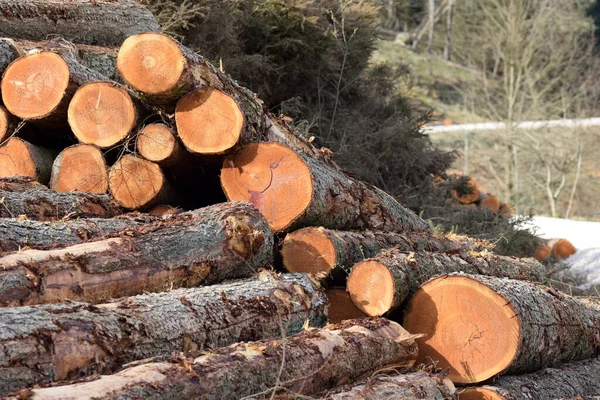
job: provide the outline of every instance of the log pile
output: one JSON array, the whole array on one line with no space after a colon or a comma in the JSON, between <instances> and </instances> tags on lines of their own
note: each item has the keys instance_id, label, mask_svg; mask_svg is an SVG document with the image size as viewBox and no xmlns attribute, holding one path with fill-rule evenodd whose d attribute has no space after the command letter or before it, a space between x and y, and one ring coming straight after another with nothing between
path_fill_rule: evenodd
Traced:
<instances>
[{"instance_id":1,"label":"log pile","mask_svg":"<svg viewBox=\"0 0 600 400\"><path fill-rule=\"evenodd\" d=\"M559 293L542 285L550 282L547 270L535 260L494 256L492 244L474 239L433 233L426 222L381 190L347 175L323 149L318 149L264 109L261 100L198 55L159 31L157 23L143 6L131 0L106 1L0 0L0 33L11 38L0 39L1 96L0 133L0 395L13 399L208 399L306 397L331 399L418 398L454 399L458 396L521 396L528 374L488 381L500 373L524 374L550 367L581 380L598 367L591 361L566 366L562 364L600 356L600 306ZM600 385L589 384L563 395L593 395ZM478 199L494 210L494 198ZM77 26L82 18L89 23L86 31ZM477 388L457 388L453 385L478 384ZM58 11L56 20L43 17ZM29 27L41 19L38 30Z\"/></svg>"}]
</instances>

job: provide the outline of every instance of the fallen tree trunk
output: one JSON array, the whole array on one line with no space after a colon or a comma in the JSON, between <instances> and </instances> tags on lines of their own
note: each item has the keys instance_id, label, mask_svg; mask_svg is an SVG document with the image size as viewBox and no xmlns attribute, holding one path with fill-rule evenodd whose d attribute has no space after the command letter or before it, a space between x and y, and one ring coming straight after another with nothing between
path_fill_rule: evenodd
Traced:
<instances>
[{"instance_id":1,"label":"fallen tree trunk","mask_svg":"<svg viewBox=\"0 0 600 400\"><path fill-rule=\"evenodd\" d=\"M257 206L265 216L274 231L292 230L307 226L321 226L333 229L382 230L398 232L430 232L429 226L413 212L405 208L389 195L377 188L351 178L339 170L301 152L297 152L287 146L277 143L251 143L242 147L240 151L225 159L221 175L221 183L229 200L248 201Z\"/></svg>"},{"instance_id":2,"label":"fallen tree trunk","mask_svg":"<svg viewBox=\"0 0 600 400\"><path fill-rule=\"evenodd\" d=\"M436 252L470 250L479 246L474 242L470 243L468 238L455 236L451 239L447 236L424 233L399 233L380 231L348 231L332 230L319 227L308 227L287 234L283 242L281 253L284 267L290 272L303 272L318 275L335 275L333 280L345 285L345 279L350 270L356 263L375 256L382 250L395 247L400 251L425 251Z\"/></svg>"},{"instance_id":3,"label":"fallen tree trunk","mask_svg":"<svg viewBox=\"0 0 600 400\"><path fill-rule=\"evenodd\" d=\"M158 219L144 214L134 215L125 214L114 218L90 218L59 221L47 221L43 222L16 218L0 218L0 252L11 252L29 248L43 250L68 246L100 238L109 234L148 223L154 222Z\"/></svg>"},{"instance_id":4,"label":"fallen tree trunk","mask_svg":"<svg viewBox=\"0 0 600 400\"><path fill-rule=\"evenodd\" d=\"M489 385L464 389L460 391L459 398L463 400L483 400L487 399L500 400L541 400L574 398L578 397L587 399L600 393L600 359L593 359L584 361L561 365L554 368L549 368L529 374L520 375L502 376L496 379Z\"/></svg>"},{"instance_id":5,"label":"fallen tree trunk","mask_svg":"<svg viewBox=\"0 0 600 400\"><path fill-rule=\"evenodd\" d=\"M494 255L489 253L461 252L450 254L425 252L407 253L397 249L391 249L381 253L374 258L360 262L353 267L347 281L347 289L355 305L369 316L380 316L399 307L409 295L415 292L422 283L437 275L459 272L517 279L523 279L539 282L546 282L549 278L546 268L534 259L518 258Z\"/></svg>"},{"instance_id":6,"label":"fallen tree trunk","mask_svg":"<svg viewBox=\"0 0 600 400\"><path fill-rule=\"evenodd\" d=\"M245 203L223 203L118 232L105 239L53 250L27 250L0 258L0 281L5 282L0 288L0 305L11 306L58 302L68 299L99 303L112 298L181 287L190 287L217 283L225 280L252 276L258 269L271 265L273 258L273 238L266 222L254 207Z\"/></svg>"},{"instance_id":7,"label":"fallen tree trunk","mask_svg":"<svg viewBox=\"0 0 600 400\"><path fill-rule=\"evenodd\" d=\"M103 376L97 380L76 385L31 390L23 394L21 399L42 399L59 398L63 400L72 400L88 395L108 400L113 399L127 400L140 399L238 399L260 393L267 394L282 388L304 395L322 392L344 381L352 381L363 375L387 366L411 366L418 351L412 336L396 323L381 319L352 320L323 329L309 329L286 339L240 343L210 352L195 358L184 359L177 363L159 362L144 364L129 368L114 375Z\"/></svg>"},{"instance_id":8,"label":"fallen tree trunk","mask_svg":"<svg viewBox=\"0 0 600 400\"><path fill-rule=\"evenodd\" d=\"M156 356L168 356L174 352L187 352L230 345L235 342L273 338L299 333L305 324L320 327L326 323L326 299L322 290L305 275L297 274L285 275L278 279L266 272L256 278L202 288L180 289L168 292L127 298L111 303L95 306L80 304L11 308L0 310L0 344L13 349L0 366L0 395L26 387L101 372L108 373L117 369L125 363Z\"/></svg>"},{"instance_id":9,"label":"fallen tree trunk","mask_svg":"<svg viewBox=\"0 0 600 400\"><path fill-rule=\"evenodd\" d=\"M143 32L160 32L160 26L150 11L144 6L135 1L129 0L72 0L67 2L58 0L1 0L0 5L0 36L33 40L44 40L51 36L55 35L76 43L83 43L95 45L118 46L128 37Z\"/></svg>"},{"instance_id":10,"label":"fallen tree trunk","mask_svg":"<svg viewBox=\"0 0 600 400\"><path fill-rule=\"evenodd\" d=\"M430 399L441 400L446 399L451 400L456 398L457 391L453 383L447 378L443 376L420 371L412 373L395 375L378 375L368 379L366 382L353 386L337 389L331 394L326 395L323 399L332 400L373 400L378 399L395 400Z\"/></svg>"},{"instance_id":11,"label":"fallen tree trunk","mask_svg":"<svg viewBox=\"0 0 600 400\"><path fill-rule=\"evenodd\" d=\"M95 217L108 218L120 215L123 211L118 204L107 195L98 195L80 192L60 193L51 190L46 187L21 178L0 182L0 218L12 218L22 216L34 220L47 221L81 217Z\"/></svg>"},{"instance_id":12,"label":"fallen tree trunk","mask_svg":"<svg viewBox=\"0 0 600 400\"><path fill-rule=\"evenodd\" d=\"M64 149L56 158L52 166L52 173L50 181L50 188L58 192L68 192L75 191L99 194L103 194L107 192L108 188L108 175L106 162L104 157L100 150L94 146L83 144L78 144Z\"/></svg>"},{"instance_id":13,"label":"fallen tree trunk","mask_svg":"<svg viewBox=\"0 0 600 400\"><path fill-rule=\"evenodd\" d=\"M456 383L478 383L501 373L514 374L534 371L568 362L600 356L600 303L579 300L549 288L527 282L478 275L453 274L431 280L423 285L411 299L405 313L404 322L407 329L425 334L423 338L418 340L420 351L419 360L439 360L438 368L450 368L449 377Z\"/></svg>"},{"instance_id":14,"label":"fallen tree trunk","mask_svg":"<svg viewBox=\"0 0 600 400\"><path fill-rule=\"evenodd\" d=\"M0 148L0 178L6 178L14 175L27 176L42 183L48 183L51 175L53 161L56 154L53 150L34 145L22 139L15 137L10 137Z\"/></svg>"}]
</instances>

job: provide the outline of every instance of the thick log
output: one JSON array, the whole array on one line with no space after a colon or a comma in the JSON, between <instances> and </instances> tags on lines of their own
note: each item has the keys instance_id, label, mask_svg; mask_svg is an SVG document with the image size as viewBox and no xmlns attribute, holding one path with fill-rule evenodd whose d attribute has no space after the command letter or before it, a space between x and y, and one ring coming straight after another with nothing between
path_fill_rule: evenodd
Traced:
<instances>
[{"instance_id":1,"label":"thick log","mask_svg":"<svg viewBox=\"0 0 600 400\"><path fill-rule=\"evenodd\" d=\"M180 162L185 163L185 151L171 128L164 124L155 123L147 125L141 129L137 136L136 143L136 148L140 155L148 160L155 162L162 166L172 166Z\"/></svg>"},{"instance_id":2,"label":"thick log","mask_svg":"<svg viewBox=\"0 0 600 400\"><path fill-rule=\"evenodd\" d=\"M144 6L133 0L72 0L67 2L58 0L1 0L0 5L0 36L33 40L44 40L53 35L58 36L75 43L82 43L95 45L118 46L128 37L143 32L160 32L160 27L151 12Z\"/></svg>"},{"instance_id":3,"label":"thick log","mask_svg":"<svg viewBox=\"0 0 600 400\"><path fill-rule=\"evenodd\" d=\"M46 187L34 179L30 177L16 175L18 176L12 176L5 178L0 178L0 191L7 192L22 192L31 190L44 189L48 190Z\"/></svg>"},{"instance_id":4,"label":"thick log","mask_svg":"<svg viewBox=\"0 0 600 400\"><path fill-rule=\"evenodd\" d=\"M555 368L549 368L529 374L505 376L501 376L488 385L476 388L467 388L459 391L459 400L539 400L577 398L590 399L594 395L600 394L600 359L591 359L562 365Z\"/></svg>"},{"instance_id":5,"label":"thick log","mask_svg":"<svg viewBox=\"0 0 600 400\"><path fill-rule=\"evenodd\" d=\"M381 230L400 232L430 232L429 226L413 212L405 208L388 194L363 182L351 178L339 170L280 143L251 143L242 147L241 151L225 158L221 175L221 183L229 200L248 201L256 205L265 216L274 231L292 230L308 226L321 226L334 229Z\"/></svg>"},{"instance_id":6,"label":"thick log","mask_svg":"<svg viewBox=\"0 0 600 400\"><path fill-rule=\"evenodd\" d=\"M547 245L549 244L544 243L540 243L536 248L535 253L535 257L538 261L542 262L547 260L551 255L552 254L552 250L550 246Z\"/></svg>"},{"instance_id":7,"label":"thick log","mask_svg":"<svg viewBox=\"0 0 600 400\"><path fill-rule=\"evenodd\" d=\"M319 327L326 323L326 299L322 290L305 275L297 274L283 276L280 280L266 272L256 278L202 288L180 289L168 292L127 298L111 303L93 306L87 304L53 305L0 309L0 345L12 349L0 366L0 394L30 386L99 372L110 373L126 363L156 356L167 356L174 352L185 352L225 346L236 342L280 337L300 332L304 325Z\"/></svg>"},{"instance_id":8,"label":"thick log","mask_svg":"<svg viewBox=\"0 0 600 400\"><path fill-rule=\"evenodd\" d=\"M449 368L449 377L456 383L478 383L501 373L514 374L534 371L568 362L600 356L600 303L580 300L543 286L523 281L475 275L453 274L434 279L424 284L411 299L405 312L404 323L408 330L425 334L423 338L418 340L420 350L419 361L430 360L439 361L438 368Z\"/></svg>"},{"instance_id":9,"label":"thick log","mask_svg":"<svg viewBox=\"0 0 600 400\"><path fill-rule=\"evenodd\" d=\"M566 239L553 239L548 242L548 246L552 248L552 255L555 260L561 260L569 257L577 252L576 248L574 246L571 242Z\"/></svg>"},{"instance_id":10,"label":"thick log","mask_svg":"<svg viewBox=\"0 0 600 400\"><path fill-rule=\"evenodd\" d=\"M481 191L479 186L475 179L471 177L467 183L465 188L454 189L453 194L454 198L462 204L471 204L476 202L480 200Z\"/></svg>"},{"instance_id":11,"label":"thick log","mask_svg":"<svg viewBox=\"0 0 600 400\"><path fill-rule=\"evenodd\" d=\"M123 209L107 195L98 195L80 192L60 193L53 191L42 185L36 185L27 180L18 177L16 180L0 182L0 195L1 202L0 209L0 218L12 218L22 216L34 220L47 221L81 217L92 217L109 218L123 213ZM8 191L1 188L8 187Z\"/></svg>"},{"instance_id":12,"label":"thick log","mask_svg":"<svg viewBox=\"0 0 600 400\"><path fill-rule=\"evenodd\" d=\"M48 183L50 179L54 158L56 154L53 150L34 145L22 139L16 137L12 137L0 146L0 178L6 178L14 175L27 176L42 183Z\"/></svg>"},{"instance_id":13,"label":"thick log","mask_svg":"<svg viewBox=\"0 0 600 400\"><path fill-rule=\"evenodd\" d=\"M534 259L522 259L496 255L485 252L458 252L440 253L424 252L408 253L398 249L391 249L381 253L374 258L360 262L353 267L347 282L347 289L355 305L368 316L379 316L398 308L408 296L416 291L420 285L437 275L459 272L517 279L523 279L538 282L547 282L549 278L546 268Z\"/></svg>"},{"instance_id":14,"label":"thick log","mask_svg":"<svg viewBox=\"0 0 600 400\"><path fill-rule=\"evenodd\" d=\"M82 399L88 396L109 400L158 399L209 399L214 400L237 399L262 393L267 396L279 388L303 395L315 394L333 387L343 381L353 381L363 375L387 366L401 367L413 365L417 350L412 336L396 323L381 319L348 321L322 329L309 329L286 339L240 343L204 354L196 358L188 357L176 363L162 362L149 363L129 368L114 375L104 376L97 380L80 384L42 389L33 389L22 394L21 399L58 399L67 400Z\"/></svg>"},{"instance_id":15,"label":"thick log","mask_svg":"<svg viewBox=\"0 0 600 400\"><path fill-rule=\"evenodd\" d=\"M17 218L0 218L0 252L10 252L29 248L41 250L64 247L97 239L109 234L147 223L155 222L158 218L143 214L130 215L125 214L114 218L90 218L59 221L47 221L43 222Z\"/></svg>"},{"instance_id":16,"label":"thick log","mask_svg":"<svg viewBox=\"0 0 600 400\"><path fill-rule=\"evenodd\" d=\"M374 400L378 399L393 400L415 400L420 399L451 400L456 399L456 395L457 391L453 383L447 378L441 375L421 371L411 373L395 375L378 375L368 379L367 381L354 386L344 387L335 390L334 393L326 395L323 399L332 400Z\"/></svg>"},{"instance_id":17,"label":"thick log","mask_svg":"<svg viewBox=\"0 0 600 400\"><path fill-rule=\"evenodd\" d=\"M98 194L103 194L107 192L108 188L108 175L106 161L101 151L94 146L83 144L78 144L65 149L55 158L52 168L52 173L50 181L50 188L58 192L66 192L77 191Z\"/></svg>"},{"instance_id":18,"label":"thick log","mask_svg":"<svg viewBox=\"0 0 600 400\"><path fill-rule=\"evenodd\" d=\"M105 239L52 250L27 250L0 258L0 281L5 282L0 288L0 305L11 306L58 302L68 299L99 303L112 298L181 287L190 287L217 283L225 280L252 276L260 268L269 266L273 261L273 238L266 222L254 207L245 203L225 203L177 215L148 224L118 232Z\"/></svg>"},{"instance_id":19,"label":"thick log","mask_svg":"<svg viewBox=\"0 0 600 400\"><path fill-rule=\"evenodd\" d=\"M318 275L334 275L334 281L344 284L348 273L356 263L375 256L382 250L394 247L401 251L424 251L437 252L467 250L473 250L480 247L475 241L471 241L466 237L437 235L429 233L399 233L379 231L348 231L332 230L319 227L308 227L287 234L283 242L281 253L284 267L290 272L303 272Z\"/></svg>"},{"instance_id":20,"label":"thick log","mask_svg":"<svg viewBox=\"0 0 600 400\"><path fill-rule=\"evenodd\" d=\"M156 163L143 159L132 154L126 154L117 161L109 170L109 186L110 192L118 203L123 207L129 209L143 209L159 203L172 203L176 196L173 189L167 180L161 167Z\"/></svg>"}]
</instances>

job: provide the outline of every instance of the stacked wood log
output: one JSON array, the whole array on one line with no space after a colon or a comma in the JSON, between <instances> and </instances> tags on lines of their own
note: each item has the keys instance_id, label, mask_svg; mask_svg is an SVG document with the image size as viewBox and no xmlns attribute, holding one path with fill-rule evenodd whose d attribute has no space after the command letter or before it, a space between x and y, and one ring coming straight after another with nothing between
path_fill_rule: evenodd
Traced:
<instances>
[{"instance_id":1,"label":"stacked wood log","mask_svg":"<svg viewBox=\"0 0 600 400\"><path fill-rule=\"evenodd\" d=\"M385 192L346 174L331 158L327 149L318 149L264 109L262 101L202 57L159 31L158 25L146 8L131 0L108 1L0 0L0 35L0 61L2 106L0 110L0 373L0 395L18 399L171 399L213 399L317 396L330 399L403 397L456 398L455 384L479 383L502 373L521 374L551 367L572 371L560 364L600 356L600 307L594 303L573 298L541 285L550 283L547 270L535 260L496 256L490 243L469 238L433 233L428 224ZM517 395L526 390L505 382L529 379L517 374L462 393L487 391ZM457 194L457 202L468 198L495 213L507 212L493 195ZM563 243L548 252L563 257L569 246ZM581 380L593 365L568 373ZM581 388L564 396L585 395L596 389ZM405 328L381 315L404 322ZM473 192L488 193L475 185Z\"/></svg>"},{"instance_id":2,"label":"stacked wood log","mask_svg":"<svg viewBox=\"0 0 600 400\"><path fill-rule=\"evenodd\" d=\"M457 203L471 208L479 208L495 215L499 215L505 218L513 217L515 212L511 205L501 202L498 197L488 192L488 190L480 184L472 177L468 177L466 184L459 188L452 190L452 196ZM451 178L458 178L464 175L461 171L451 169L445 172ZM437 183L444 182L443 178L437 176Z\"/></svg>"}]
</instances>

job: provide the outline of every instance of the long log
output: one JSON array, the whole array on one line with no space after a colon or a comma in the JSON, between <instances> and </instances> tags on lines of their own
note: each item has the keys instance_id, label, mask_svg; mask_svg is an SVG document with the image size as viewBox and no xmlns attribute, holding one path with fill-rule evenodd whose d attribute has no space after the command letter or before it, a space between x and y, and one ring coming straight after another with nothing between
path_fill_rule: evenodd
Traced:
<instances>
[{"instance_id":1,"label":"long log","mask_svg":"<svg viewBox=\"0 0 600 400\"><path fill-rule=\"evenodd\" d=\"M425 334L423 338L417 340L420 348L419 360L434 360L439 362L438 367L449 369L449 377L456 383L478 383L501 373L514 374L534 371L568 362L600 356L600 303L580 300L543 286L523 281L490 277L479 275L453 274L433 279L422 286L411 299L405 312L404 323L408 330Z\"/></svg>"},{"instance_id":2,"label":"long log","mask_svg":"<svg viewBox=\"0 0 600 400\"><path fill-rule=\"evenodd\" d=\"M437 235L429 233L399 233L380 231L348 231L332 230L320 227L308 227L287 234L284 239L281 251L283 264L288 272L303 272L318 275L339 275L344 278L341 284L345 284L345 279L350 270L356 263L375 256L382 250L394 247L401 251L425 251L436 252L480 249L480 245L466 237ZM342 279L333 279L337 281Z\"/></svg>"},{"instance_id":3,"label":"long log","mask_svg":"<svg viewBox=\"0 0 600 400\"><path fill-rule=\"evenodd\" d=\"M588 399L595 395L600 394L600 358L560 365L555 368L547 368L537 372L521 375L501 376L488 385L482 387L462 389L459 393L459 400L535 400L583 398Z\"/></svg>"},{"instance_id":4,"label":"long log","mask_svg":"<svg viewBox=\"0 0 600 400\"><path fill-rule=\"evenodd\" d=\"M79 384L27 391L21 395L20 399L58 399L67 400L82 399L88 396L109 400L158 399L209 399L213 400L237 399L257 394L270 395L273 390L282 389L303 395L315 394L336 386L339 382L355 380L363 375L387 366L411 366L418 351L412 336L396 323L381 319L348 321L322 329L311 329L285 339L240 343L204 354L195 358L189 357L174 363L164 362L155 362L132 367L113 375L103 376L97 380Z\"/></svg>"},{"instance_id":5,"label":"long log","mask_svg":"<svg viewBox=\"0 0 600 400\"><path fill-rule=\"evenodd\" d=\"M42 183L48 183L50 179L54 158L56 154L53 150L37 146L17 137L11 137L0 146L0 178L6 178L13 175L28 176Z\"/></svg>"},{"instance_id":6,"label":"long log","mask_svg":"<svg viewBox=\"0 0 600 400\"><path fill-rule=\"evenodd\" d=\"M39 221L16 218L0 218L0 252L11 252L29 248L43 250L68 246L100 238L109 234L151 222L155 222L158 218L144 214L130 215L125 214L114 218L89 218L58 221Z\"/></svg>"},{"instance_id":7,"label":"long log","mask_svg":"<svg viewBox=\"0 0 600 400\"><path fill-rule=\"evenodd\" d=\"M5 282L0 288L0 305L11 306L58 302L68 299L99 303L112 298L181 287L190 287L217 283L225 280L252 276L259 269L270 265L273 261L273 238L266 222L254 207L245 203L224 203L177 215L116 233L104 239L53 250L26 250L0 258L0 282Z\"/></svg>"},{"instance_id":8,"label":"long log","mask_svg":"<svg viewBox=\"0 0 600 400\"><path fill-rule=\"evenodd\" d=\"M321 226L333 229L382 230L398 232L430 232L429 226L413 212L405 208L388 194L363 182L351 178L339 170L330 166L326 163L279 143L251 143L243 146L241 150L225 159L221 175L221 183L229 200L248 201L256 205L265 216L274 231L292 230L308 226Z\"/></svg>"},{"instance_id":9,"label":"long log","mask_svg":"<svg viewBox=\"0 0 600 400\"><path fill-rule=\"evenodd\" d=\"M43 185L31 177L25 176L21 176L17 175L4 178L0 178L0 191L7 192L22 192L32 190L39 190L37 189L47 190L47 187Z\"/></svg>"},{"instance_id":10,"label":"long log","mask_svg":"<svg viewBox=\"0 0 600 400\"><path fill-rule=\"evenodd\" d=\"M539 282L547 282L549 278L546 268L534 259L522 259L496 255L485 252L458 252L454 254L424 252L408 253L398 249L391 249L381 253L374 258L360 262L353 267L347 281L347 289L355 305L366 314L372 316L379 316L398 308L410 294L414 293L422 283L437 275L459 272L517 279L523 279Z\"/></svg>"},{"instance_id":11,"label":"long log","mask_svg":"<svg viewBox=\"0 0 600 400\"><path fill-rule=\"evenodd\" d=\"M324 399L331 400L374 400L378 399L395 400L415 400L420 399L451 400L456 399L456 395L457 391L453 383L447 378L441 375L421 371L412 373L393 375L378 375L368 379L366 382L352 386L348 386L337 389L332 393L325 396Z\"/></svg>"},{"instance_id":12,"label":"long log","mask_svg":"<svg viewBox=\"0 0 600 400\"><path fill-rule=\"evenodd\" d=\"M0 395L36 384L42 384L100 372L109 373L130 362L156 356L167 356L174 352L185 352L226 346L236 342L278 337L299 333L305 325L319 327L326 323L326 299L322 290L305 275L299 274L286 275L278 279L266 271L256 278L202 288L180 289L168 292L127 298L111 303L94 306L86 304L50 305L4 309L0 310L0 345L12 349L0 366Z\"/></svg>"},{"instance_id":13,"label":"long log","mask_svg":"<svg viewBox=\"0 0 600 400\"><path fill-rule=\"evenodd\" d=\"M81 217L94 217L109 218L123 213L121 207L107 195L96 195L82 192L60 193L53 191L42 185L37 185L26 179L18 178L17 179L0 181L0 218L12 218L22 216L35 220L47 221Z\"/></svg>"},{"instance_id":14,"label":"long log","mask_svg":"<svg viewBox=\"0 0 600 400\"><path fill-rule=\"evenodd\" d=\"M0 5L0 36L40 41L54 35L76 43L82 43L95 45L118 46L128 37L143 32L160 32L160 27L153 15L147 8L133 0L71 0L66 2L58 0L1 0Z\"/></svg>"}]
</instances>

